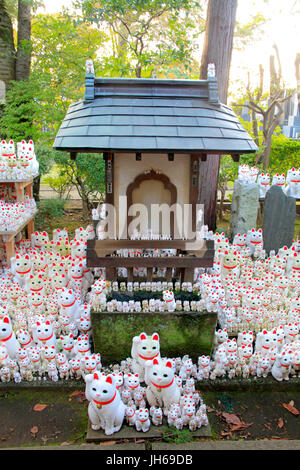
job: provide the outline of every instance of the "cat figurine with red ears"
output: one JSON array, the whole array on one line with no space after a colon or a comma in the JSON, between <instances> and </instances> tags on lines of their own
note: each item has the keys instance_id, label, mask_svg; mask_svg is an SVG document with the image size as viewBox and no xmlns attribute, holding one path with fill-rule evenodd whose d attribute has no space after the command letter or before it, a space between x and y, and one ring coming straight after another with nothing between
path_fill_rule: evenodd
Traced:
<instances>
[{"instance_id":1,"label":"cat figurine with red ears","mask_svg":"<svg viewBox=\"0 0 300 470\"><path fill-rule=\"evenodd\" d=\"M36 324L33 324L33 338L37 345L45 347L46 346L50 347L56 345L56 337L53 331L53 329L52 325L49 320L45 320L45 322L43 322L37 321Z\"/></svg>"},{"instance_id":2,"label":"cat figurine with red ears","mask_svg":"<svg viewBox=\"0 0 300 470\"><path fill-rule=\"evenodd\" d=\"M139 431L147 432L149 429L151 424L149 416L149 410L146 408L139 408L136 413L137 415L135 423L136 430Z\"/></svg>"},{"instance_id":3,"label":"cat figurine with red ears","mask_svg":"<svg viewBox=\"0 0 300 470\"><path fill-rule=\"evenodd\" d=\"M168 360L165 364L160 360L160 361L155 358L153 361L146 361L145 381L147 385L146 394L147 399L150 406L158 406L164 409L164 415L167 416L170 408L173 403L179 403L181 394L175 378L174 370L172 366L172 362Z\"/></svg>"},{"instance_id":4,"label":"cat figurine with red ears","mask_svg":"<svg viewBox=\"0 0 300 470\"><path fill-rule=\"evenodd\" d=\"M152 336L148 336L143 332L138 336L134 336L132 343L131 355L133 360L132 363L132 369L134 373L138 373L140 378L141 383L144 379L145 375L145 365L146 361L151 361L156 358L159 359L160 357L160 348L159 337L158 333L153 333Z\"/></svg>"},{"instance_id":5,"label":"cat figurine with red ears","mask_svg":"<svg viewBox=\"0 0 300 470\"><path fill-rule=\"evenodd\" d=\"M20 348L20 345L13 330L13 328L11 320L9 316L5 316L4 318L0 318L0 346L5 346L8 354L11 359L14 359L16 355L17 350Z\"/></svg>"},{"instance_id":6,"label":"cat figurine with red ears","mask_svg":"<svg viewBox=\"0 0 300 470\"><path fill-rule=\"evenodd\" d=\"M96 372L97 373L85 375L85 380L86 384L85 395L89 403L88 410L88 414L91 424L92 429L95 430L103 429L106 435L111 435L121 429L124 420L126 407L122 401L119 393L116 387L113 377L109 375L106 377Z\"/></svg>"},{"instance_id":7,"label":"cat figurine with red ears","mask_svg":"<svg viewBox=\"0 0 300 470\"><path fill-rule=\"evenodd\" d=\"M70 318L72 322L77 321L80 317L80 305L72 289L64 289L61 294L60 299L60 309L59 313L62 314L67 314Z\"/></svg>"}]
</instances>

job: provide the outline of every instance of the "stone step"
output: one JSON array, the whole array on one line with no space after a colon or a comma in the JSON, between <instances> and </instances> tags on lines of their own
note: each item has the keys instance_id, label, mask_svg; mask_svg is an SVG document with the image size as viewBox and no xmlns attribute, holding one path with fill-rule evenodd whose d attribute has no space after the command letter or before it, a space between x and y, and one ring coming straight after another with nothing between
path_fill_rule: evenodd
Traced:
<instances>
[{"instance_id":1,"label":"stone step","mask_svg":"<svg viewBox=\"0 0 300 470\"><path fill-rule=\"evenodd\" d=\"M98 430L96 431L92 429L90 421L88 421L88 425L86 437L86 443L98 443L107 441L140 440L156 439L160 440L168 436L171 438L173 434L176 438L178 432L175 428L168 426L165 419L163 425L159 426L155 426L151 424L150 428L148 432L137 431L135 427L124 424L123 425L119 432L112 434L114 435L106 436L103 430ZM192 436L196 438L211 438L212 436L210 425L206 426L203 426L195 431L191 432ZM183 430L188 429L186 425Z\"/></svg>"}]
</instances>

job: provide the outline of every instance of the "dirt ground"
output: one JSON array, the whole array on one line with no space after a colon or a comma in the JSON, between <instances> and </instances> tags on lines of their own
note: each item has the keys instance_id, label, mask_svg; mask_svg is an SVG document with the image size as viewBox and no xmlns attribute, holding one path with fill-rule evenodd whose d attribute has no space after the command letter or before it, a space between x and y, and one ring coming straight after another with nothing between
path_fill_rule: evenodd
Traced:
<instances>
[{"instance_id":1,"label":"dirt ground","mask_svg":"<svg viewBox=\"0 0 300 470\"><path fill-rule=\"evenodd\" d=\"M219 439L300 439L300 389L299 391L277 392L218 392L203 393L203 398L208 408L208 414L210 423L214 438Z\"/></svg>"},{"instance_id":2,"label":"dirt ground","mask_svg":"<svg viewBox=\"0 0 300 470\"><path fill-rule=\"evenodd\" d=\"M52 391L26 390L0 391L0 449L16 447L80 445L85 442L85 438L88 422L87 407L88 403L82 390L57 390ZM208 414L213 440L231 439L236 440L247 439L251 440L282 439L300 439L299 411L300 407L300 391L295 392L268 392L260 393L215 391L202 394L208 410ZM187 430L179 432L175 432L173 438L168 438L166 442L190 442L194 436Z\"/></svg>"}]
</instances>

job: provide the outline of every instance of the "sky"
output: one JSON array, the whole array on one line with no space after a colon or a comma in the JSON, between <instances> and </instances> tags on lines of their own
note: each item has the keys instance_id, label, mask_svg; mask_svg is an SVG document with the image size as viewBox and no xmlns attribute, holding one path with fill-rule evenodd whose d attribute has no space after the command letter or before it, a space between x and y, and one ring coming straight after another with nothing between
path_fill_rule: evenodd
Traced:
<instances>
[{"instance_id":1,"label":"sky","mask_svg":"<svg viewBox=\"0 0 300 470\"><path fill-rule=\"evenodd\" d=\"M244 51L233 51L231 67L231 78L237 85L247 81L247 71L251 69L251 81L254 88L258 83L258 65L262 64L265 69L266 84L268 79L269 59L270 55L274 53L273 44L276 43L281 61L283 78L287 87L292 88L296 88L295 68L294 63L297 52L300 52L300 0L238 0L237 19L240 23L244 24L248 21L250 16L260 11L267 18L267 22L263 28L264 33L258 40L254 40ZM61 11L63 6L68 7L72 7L72 0L44 0L45 8L38 11L42 12L53 13ZM298 9L299 13L295 13Z\"/></svg>"}]
</instances>

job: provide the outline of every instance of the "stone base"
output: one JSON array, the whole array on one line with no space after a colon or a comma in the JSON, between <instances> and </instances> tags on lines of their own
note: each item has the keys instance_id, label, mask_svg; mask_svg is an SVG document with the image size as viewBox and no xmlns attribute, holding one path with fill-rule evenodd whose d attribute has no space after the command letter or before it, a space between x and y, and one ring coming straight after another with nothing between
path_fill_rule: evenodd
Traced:
<instances>
[{"instance_id":1,"label":"stone base","mask_svg":"<svg viewBox=\"0 0 300 470\"><path fill-rule=\"evenodd\" d=\"M176 428L167 425L166 423L161 426L155 426L151 424L150 428L148 432L137 431L135 426L130 426L124 423L119 432L115 433L110 436L106 436L103 430L93 431L89 420L88 425L86 438L86 442L92 443L96 443L108 441L134 440L145 439L158 439L169 436L171 439L172 431L177 432ZM212 436L210 425L204 426L190 433L194 438L211 438ZM188 430L188 426L184 426L183 430Z\"/></svg>"}]
</instances>

